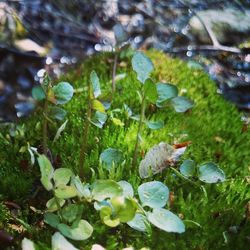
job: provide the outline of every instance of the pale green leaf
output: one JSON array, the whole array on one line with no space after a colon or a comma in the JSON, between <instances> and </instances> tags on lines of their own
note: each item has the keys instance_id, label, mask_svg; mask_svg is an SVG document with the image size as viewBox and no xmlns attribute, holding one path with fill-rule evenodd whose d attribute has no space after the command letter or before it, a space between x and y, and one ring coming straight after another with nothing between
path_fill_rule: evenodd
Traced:
<instances>
[{"instance_id":1,"label":"pale green leaf","mask_svg":"<svg viewBox=\"0 0 250 250\"><path fill-rule=\"evenodd\" d=\"M44 221L52 227L57 228L58 224L60 223L60 219L59 219L58 215L48 212L46 213L45 213L44 217Z\"/></svg>"},{"instance_id":2,"label":"pale green leaf","mask_svg":"<svg viewBox=\"0 0 250 250\"><path fill-rule=\"evenodd\" d=\"M73 96L74 90L72 86L67 82L60 82L52 88L52 90L54 94L56 100L56 104L64 104L71 100L71 99Z\"/></svg>"},{"instance_id":3,"label":"pale green leaf","mask_svg":"<svg viewBox=\"0 0 250 250\"><path fill-rule=\"evenodd\" d=\"M134 193L132 185L126 181L122 180L117 183L122 187L123 192L123 196L128 197L133 197L134 195Z\"/></svg>"},{"instance_id":4,"label":"pale green leaf","mask_svg":"<svg viewBox=\"0 0 250 250\"><path fill-rule=\"evenodd\" d=\"M54 178L55 186L57 187L61 185L65 186L66 185L67 185L70 180L71 176L73 175L72 171L68 168L59 168L55 170L53 180Z\"/></svg>"},{"instance_id":5,"label":"pale green leaf","mask_svg":"<svg viewBox=\"0 0 250 250\"><path fill-rule=\"evenodd\" d=\"M110 170L112 168L113 164L116 165L121 163L124 159L122 151L118 150L120 149L108 148L103 151L100 156L100 159L106 169Z\"/></svg>"},{"instance_id":6,"label":"pale green leaf","mask_svg":"<svg viewBox=\"0 0 250 250\"><path fill-rule=\"evenodd\" d=\"M225 174L223 170L221 169L215 164L213 162L209 162L209 163L204 164L199 167L199 179L204 182L209 183L216 183L225 181Z\"/></svg>"},{"instance_id":7,"label":"pale green leaf","mask_svg":"<svg viewBox=\"0 0 250 250\"><path fill-rule=\"evenodd\" d=\"M132 220L126 223L130 226L130 227L138 231L145 232L146 232L149 225L149 223L145 215L144 215L137 213L136 213L133 219L134 220Z\"/></svg>"},{"instance_id":8,"label":"pale green leaf","mask_svg":"<svg viewBox=\"0 0 250 250\"><path fill-rule=\"evenodd\" d=\"M153 130L157 130L163 128L164 126L164 122L162 121L150 121L146 122L146 123L148 127L149 128Z\"/></svg>"},{"instance_id":9,"label":"pale green leaf","mask_svg":"<svg viewBox=\"0 0 250 250\"><path fill-rule=\"evenodd\" d=\"M171 84L165 83L158 83L157 86L158 99L157 100L157 106L161 107L162 106L164 105L164 102L173 98L177 97L178 93L178 90L176 86Z\"/></svg>"},{"instance_id":10,"label":"pale green leaf","mask_svg":"<svg viewBox=\"0 0 250 250\"><path fill-rule=\"evenodd\" d=\"M186 160L181 164L180 169L181 174L185 176L185 177L189 177L194 175L195 173L195 162L192 160L188 159Z\"/></svg>"},{"instance_id":11,"label":"pale green leaf","mask_svg":"<svg viewBox=\"0 0 250 250\"><path fill-rule=\"evenodd\" d=\"M54 170L51 164L51 163L48 158L44 155L39 155L38 158L38 162L40 169L41 174L41 178L40 179L42 184L47 191L48 191L52 190L53 186L52 181L51 181L53 177Z\"/></svg>"},{"instance_id":12,"label":"pale green leaf","mask_svg":"<svg viewBox=\"0 0 250 250\"><path fill-rule=\"evenodd\" d=\"M98 180L93 184L92 195L94 200L101 201L105 200L107 198L111 198L117 196L121 196L123 192L123 191L119 184L112 180Z\"/></svg>"},{"instance_id":13,"label":"pale green leaf","mask_svg":"<svg viewBox=\"0 0 250 250\"><path fill-rule=\"evenodd\" d=\"M78 195L78 193L75 187L73 186L61 186L56 189L55 190L55 195L57 198L66 199L72 198Z\"/></svg>"},{"instance_id":14,"label":"pale green leaf","mask_svg":"<svg viewBox=\"0 0 250 250\"><path fill-rule=\"evenodd\" d=\"M150 223L151 223L158 228L167 232L181 233L185 232L185 226L181 219L177 216L171 212L165 209L161 208L154 208L152 214L150 211L147 216Z\"/></svg>"},{"instance_id":15,"label":"pale green leaf","mask_svg":"<svg viewBox=\"0 0 250 250\"><path fill-rule=\"evenodd\" d=\"M92 71L90 75L90 78L92 85L94 97L96 98L101 95L101 91L99 78L98 77L95 71Z\"/></svg>"},{"instance_id":16,"label":"pale green leaf","mask_svg":"<svg viewBox=\"0 0 250 250\"><path fill-rule=\"evenodd\" d=\"M45 93L42 87L40 86L36 86L32 88L32 97L36 100L40 101L45 99L46 97Z\"/></svg>"},{"instance_id":17,"label":"pale green leaf","mask_svg":"<svg viewBox=\"0 0 250 250\"><path fill-rule=\"evenodd\" d=\"M58 232L56 232L52 237L52 250L78 250L78 249L74 247L71 243L66 240L67 239L63 237L65 236L63 236Z\"/></svg>"},{"instance_id":18,"label":"pale green leaf","mask_svg":"<svg viewBox=\"0 0 250 250\"><path fill-rule=\"evenodd\" d=\"M191 100L186 97L181 96L177 96L179 97L176 97L172 99L171 98L171 103L174 108L176 112L185 112L190 109L194 106L194 104Z\"/></svg>"},{"instance_id":19,"label":"pale green leaf","mask_svg":"<svg viewBox=\"0 0 250 250\"><path fill-rule=\"evenodd\" d=\"M143 205L144 206L148 206L152 208L160 208L165 206L168 200L169 196L169 190L162 182L156 181L152 181L150 182L145 183L141 184L138 188L138 191L139 197Z\"/></svg>"},{"instance_id":20,"label":"pale green leaf","mask_svg":"<svg viewBox=\"0 0 250 250\"><path fill-rule=\"evenodd\" d=\"M132 65L133 69L137 74L137 78L143 85L147 78L148 79L150 74L154 69L152 61L146 56L141 52L136 52L133 57L132 60Z\"/></svg>"},{"instance_id":21,"label":"pale green leaf","mask_svg":"<svg viewBox=\"0 0 250 250\"><path fill-rule=\"evenodd\" d=\"M62 234L68 238L79 241L85 240L89 238L92 235L93 231L93 227L85 220L81 220L73 223L71 227L67 225L62 223L58 225L58 229Z\"/></svg>"}]
</instances>

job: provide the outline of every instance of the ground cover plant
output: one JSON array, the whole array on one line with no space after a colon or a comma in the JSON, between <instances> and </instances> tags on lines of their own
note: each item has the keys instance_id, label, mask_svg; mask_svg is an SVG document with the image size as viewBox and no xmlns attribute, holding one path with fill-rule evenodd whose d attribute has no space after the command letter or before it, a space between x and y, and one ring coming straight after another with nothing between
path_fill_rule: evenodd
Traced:
<instances>
[{"instance_id":1,"label":"ground cover plant","mask_svg":"<svg viewBox=\"0 0 250 250\"><path fill-rule=\"evenodd\" d=\"M112 68L108 63L109 55L102 55L86 62L80 70L61 80L72 83L75 94L64 108L68 111L67 123L57 124L46 115L43 104L35 113L33 118L15 126L5 128L6 134L2 133L2 149L7 146L21 158L6 160L0 174L6 176L1 184L3 192L2 200L11 199L20 200L25 197L29 204L20 211L19 221L24 227L24 233L27 239L23 241L23 247L32 245L28 238L35 242L37 248L50 249L51 235L53 248L57 249L59 244L66 244L74 249L72 245L80 249L91 249L92 245L97 243L109 249L121 249L132 245L136 250L145 247L156 249L189 249L232 248L237 244L238 249L244 249L247 243L248 225L247 204L249 198L247 177L249 157L246 153L246 139L250 135L243 130L239 112L231 105L215 94L215 89L208 77L200 71L190 69L180 61L168 59L157 51L149 52L154 64L142 53L137 53L131 58L122 59L118 69L118 75L125 72L125 77L116 82L116 90L110 103L110 73ZM30 196L30 189L35 175L40 179L37 163L31 168L30 163L36 155L41 172L41 181L46 191L38 183ZM47 137L49 153L39 146L44 140L44 119L49 123ZM84 172L80 173L82 168L79 159L84 154ZM44 215L45 226L36 227L36 221L43 220ZM17 166L20 160L26 160L21 171ZM13 187L9 184L18 179L17 188ZM5 214L6 210L2 208L1 213ZM153 161L156 154L158 161ZM10 219L16 223L15 218ZM241 161L243 154L245 159Z\"/></svg>"}]
</instances>

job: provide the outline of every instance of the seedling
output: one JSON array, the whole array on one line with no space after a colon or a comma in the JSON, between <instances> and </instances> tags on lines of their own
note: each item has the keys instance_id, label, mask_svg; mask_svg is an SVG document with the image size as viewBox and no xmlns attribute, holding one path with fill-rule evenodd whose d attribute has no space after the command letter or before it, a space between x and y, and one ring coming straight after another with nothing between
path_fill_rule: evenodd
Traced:
<instances>
[{"instance_id":1,"label":"seedling","mask_svg":"<svg viewBox=\"0 0 250 250\"><path fill-rule=\"evenodd\" d=\"M97 99L101 94L100 82L98 77L95 71L92 71L90 75L90 81L88 81L88 99L87 110L84 128L81 145L80 151L79 166L79 173L82 178L83 178L84 174L84 170L85 166L84 167L86 152L86 148L87 150L89 132L90 124L92 124L98 127L98 128L102 128L105 123L107 119L107 114L106 114L104 105ZM96 111L94 116L92 119L92 110Z\"/></svg>"},{"instance_id":2,"label":"seedling","mask_svg":"<svg viewBox=\"0 0 250 250\"><path fill-rule=\"evenodd\" d=\"M48 121L53 123L52 119L63 120L65 117L67 112L62 108L61 108L56 105L61 105L65 104L70 101L73 96L74 90L72 86L67 82L61 82L53 86L50 77L46 74L43 82L41 86L37 86L32 89L32 95L34 99L40 102L43 101L43 128L42 132L43 144L43 150L44 154L47 154L47 139Z\"/></svg>"},{"instance_id":3,"label":"seedling","mask_svg":"<svg viewBox=\"0 0 250 250\"><path fill-rule=\"evenodd\" d=\"M177 87L171 84L165 83L157 83L156 85L150 77L150 75L154 68L152 61L146 56L141 52L136 52L132 59L132 66L137 75L137 80L142 84L140 89L138 93L140 100L141 105L141 109L139 117L139 123L134 152L132 163L132 166L135 167L136 165L140 143L141 134L144 122L151 129L161 129L164 125L163 121L147 121L145 118L145 111L148 103L155 104L158 108L162 108L166 107L169 103L173 106L176 112L185 112L189 109L193 107L193 102L187 98L182 96L178 96L178 91Z\"/></svg>"}]
</instances>

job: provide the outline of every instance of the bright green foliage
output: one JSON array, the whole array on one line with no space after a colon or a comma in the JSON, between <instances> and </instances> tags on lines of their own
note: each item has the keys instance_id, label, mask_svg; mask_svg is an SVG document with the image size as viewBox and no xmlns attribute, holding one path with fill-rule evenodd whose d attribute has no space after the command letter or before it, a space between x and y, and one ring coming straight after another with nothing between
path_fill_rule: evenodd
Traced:
<instances>
[{"instance_id":1,"label":"bright green foliage","mask_svg":"<svg viewBox=\"0 0 250 250\"><path fill-rule=\"evenodd\" d=\"M248 168L250 160L249 147L250 133L242 129L241 113L230 103L217 94L215 84L203 71L190 69L186 63L177 59L173 59L160 52L152 51L145 54L153 61L155 68L151 75L154 82L166 82L176 85L183 96L187 96L194 101L195 105L190 113L179 114L169 107L162 109L148 106L145 113L147 117L154 121L161 120L166 124L161 130L149 130L145 125L141 134L142 142L139 160L143 159L143 152L147 152L152 146L164 141L170 144L188 141L192 141L192 145L188 146L186 151L181 160L191 159L199 164L212 161L217 163L224 171L227 177L227 181L214 185L204 184L207 195L199 188L173 174L171 170L167 169L160 174L154 176L155 180L161 181L168 186L173 193L175 198L171 206L165 208L176 214L181 213L186 227L185 233L178 235L169 233L153 228L150 235L135 231L125 224L120 224L118 228L111 230L101 223L99 214L91 209L85 201L83 216L95 227L94 235L86 241L81 243L86 250L91 249L92 245L98 243L111 250L121 249L128 246L133 246L136 250L146 246L152 249L167 249L171 250L182 249L246 249L248 242L246 237L250 234L249 228L249 222L245 221L246 207L249 195L249 184L246 177L250 174ZM91 128L88 142L87 155L85 164L93 170L93 180L98 179L110 178L118 181L122 179L128 181L136 189L141 184L141 180L138 176L138 168L131 169L130 159L134 148L134 139L136 135L138 123L127 116L128 112L124 111L115 116L124 123L125 127L118 127L108 120L103 130ZM30 119L26 119L23 134L15 129L15 136L10 136L9 127L1 128L0 153L0 188L1 192L6 199L19 202L29 198L34 184L34 180L39 175L38 168L32 166L32 171L23 171L20 167L20 159L30 160L29 153L19 153L20 148L28 141L31 145L36 147L41 144L41 112L39 109ZM86 109L86 91L80 92L76 91L75 96L65 107L68 112L68 125L61 138L52 145L52 140L48 142L54 156L60 155L63 167L69 167L76 173L78 162L79 139L83 118L83 113ZM124 103L132 110L134 115L139 113L139 99L135 91L141 87L130 65L131 57L122 57L121 62L129 67L118 67L117 74L125 73L126 77L117 82L117 97L111 107L123 109ZM79 77L79 71L74 70L71 74L64 75L62 81L74 82L74 89L83 88L87 84L91 71L95 69L103 83L110 82L111 54L100 54L85 61L81 70L83 77ZM124 152L125 164L109 172L99 168L99 156L108 147L117 148ZM39 249L50 249L51 232L48 227L28 234L31 239L44 247ZM50 124L49 129L53 139L58 127ZM102 96L111 91L108 84L102 87ZM27 206L27 222L35 215ZM236 234L230 232L231 225L239 228ZM188 222L189 219L200 224L201 228L194 224ZM228 239L226 244L224 240L223 231ZM72 199L78 200L78 196Z\"/></svg>"},{"instance_id":2,"label":"bright green foliage","mask_svg":"<svg viewBox=\"0 0 250 250\"><path fill-rule=\"evenodd\" d=\"M144 88L144 92L147 100L148 99L151 103L155 103L158 98L158 95L156 85L152 80L153 79L147 79L143 87Z\"/></svg>"},{"instance_id":3,"label":"bright green foliage","mask_svg":"<svg viewBox=\"0 0 250 250\"><path fill-rule=\"evenodd\" d=\"M153 212L148 214L147 216L149 221L155 226L167 232L181 233L185 232L185 226L179 217L167 210L162 208L154 208Z\"/></svg>"},{"instance_id":4,"label":"bright green foliage","mask_svg":"<svg viewBox=\"0 0 250 250\"><path fill-rule=\"evenodd\" d=\"M67 168L58 168L60 169L56 169L54 173L53 180L54 178L55 185L56 187L61 186L67 185L70 180L70 179L73 174L71 170Z\"/></svg>"}]
</instances>

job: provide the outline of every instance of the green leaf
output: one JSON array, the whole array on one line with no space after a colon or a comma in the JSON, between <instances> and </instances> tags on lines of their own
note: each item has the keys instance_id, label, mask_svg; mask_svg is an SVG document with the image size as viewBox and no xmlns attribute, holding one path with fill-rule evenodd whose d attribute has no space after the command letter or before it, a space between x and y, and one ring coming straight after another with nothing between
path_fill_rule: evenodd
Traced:
<instances>
[{"instance_id":1,"label":"green leaf","mask_svg":"<svg viewBox=\"0 0 250 250\"><path fill-rule=\"evenodd\" d=\"M126 181L122 180L117 183L121 186L121 187L123 191L123 196L128 197L133 197L134 195L134 193L132 185Z\"/></svg>"},{"instance_id":2,"label":"green leaf","mask_svg":"<svg viewBox=\"0 0 250 250\"><path fill-rule=\"evenodd\" d=\"M113 197L110 201L114 210L114 214L113 218L118 218L120 222L127 222L133 219L135 215L137 208L136 204L130 199L122 196L116 197Z\"/></svg>"},{"instance_id":3,"label":"green leaf","mask_svg":"<svg viewBox=\"0 0 250 250\"><path fill-rule=\"evenodd\" d=\"M79 176L74 176L72 180L72 182L75 186L78 192L78 195L81 197L83 197L87 199L90 199L91 195L90 189L89 188L89 184L83 184L80 179Z\"/></svg>"},{"instance_id":4,"label":"green leaf","mask_svg":"<svg viewBox=\"0 0 250 250\"><path fill-rule=\"evenodd\" d=\"M194 106L194 104L191 100L186 97L180 96L176 97L171 100L171 103L174 108L176 112L185 112L190 109Z\"/></svg>"},{"instance_id":5,"label":"green leaf","mask_svg":"<svg viewBox=\"0 0 250 250\"><path fill-rule=\"evenodd\" d=\"M132 220L126 223L130 226L130 227L138 231L142 232L146 232L149 225L148 221L146 217L147 216L141 215L143 214L136 213L133 219L134 220Z\"/></svg>"},{"instance_id":6,"label":"green leaf","mask_svg":"<svg viewBox=\"0 0 250 250\"><path fill-rule=\"evenodd\" d=\"M113 121L114 125L122 127L124 126L124 124L120 119L116 118L112 118L112 123Z\"/></svg>"},{"instance_id":7,"label":"green leaf","mask_svg":"<svg viewBox=\"0 0 250 250\"><path fill-rule=\"evenodd\" d=\"M46 213L45 213L44 217L44 221L52 227L57 228L57 227L60 222L60 221L59 217L55 214L48 212Z\"/></svg>"},{"instance_id":8,"label":"green leaf","mask_svg":"<svg viewBox=\"0 0 250 250\"><path fill-rule=\"evenodd\" d=\"M56 232L52 237L52 250L80 250L76 248L62 236L59 232Z\"/></svg>"},{"instance_id":9,"label":"green leaf","mask_svg":"<svg viewBox=\"0 0 250 250\"><path fill-rule=\"evenodd\" d=\"M116 165L121 163L124 159L122 151L121 151L117 149L112 148L108 148L103 151L100 156L100 160L101 160L104 166L107 170L110 170L112 168L113 164Z\"/></svg>"},{"instance_id":10,"label":"green leaf","mask_svg":"<svg viewBox=\"0 0 250 250\"><path fill-rule=\"evenodd\" d=\"M118 44L120 44L126 41L128 38L127 34L124 29L122 25L120 24L116 24L113 28L114 33L117 45Z\"/></svg>"},{"instance_id":11,"label":"green leaf","mask_svg":"<svg viewBox=\"0 0 250 250\"><path fill-rule=\"evenodd\" d=\"M150 74L154 69L152 61L146 56L141 52L136 52L133 56L132 61L132 65L133 69L137 74L137 78L143 85L147 78L148 79Z\"/></svg>"},{"instance_id":12,"label":"green leaf","mask_svg":"<svg viewBox=\"0 0 250 250\"><path fill-rule=\"evenodd\" d=\"M95 71L92 71L90 75L90 78L92 85L94 97L96 98L101 95L101 91L99 78L98 77Z\"/></svg>"},{"instance_id":13,"label":"green leaf","mask_svg":"<svg viewBox=\"0 0 250 250\"><path fill-rule=\"evenodd\" d=\"M59 138L61 135L61 134L65 129L68 122L68 120L66 120L58 129L54 138L53 141L54 142L59 139Z\"/></svg>"},{"instance_id":14,"label":"green leaf","mask_svg":"<svg viewBox=\"0 0 250 250\"><path fill-rule=\"evenodd\" d=\"M139 197L143 205L144 206L148 206L152 208L160 208L166 205L167 202L169 197L169 190L162 182L156 181L152 181L150 182L145 183L141 184L138 188L138 191Z\"/></svg>"},{"instance_id":15,"label":"green leaf","mask_svg":"<svg viewBox=\"0 0 250 250\"><path fill-rule=\"evenodd\" d=\"M112 208L108 206L103 206L105 207L102 207L100 211L100 215L101 219L104 223L105 224L110 227L115 227L119 225L120 223L120 222L119 218L115 218L115 219L111 217L112 215Z\"/></svg>"},{"instance_id":16,"label":"green leaf","mask_svg":"<svg viewBox=\"0 0 250 250\"><path fill-rule=\"evenodd\" d=\"M149 128L153 130L157 130L163 128L164 126L164 122L162 121L150 121L146 122L146 123L148 127Z\"/></svg>"},{"instance_id":17,"label":"green leaf","mask_svg":"<svg viewBox=\"0 0 250 250\"><path fill-rule=\"evenodd\" d=\"M40 86L36 86L32 88L32 97L36 100L40 101L45 99L46 97L45 93L42 87Z\"/></svg>"},{"instance_id":18,"label":"green leaf","mask_svg":"<svg viewBox=\"0 0 250 250\"><path fill-rule=\"evenodd\" d=\"M171 84L165 83L158 83L157 86L158 99L157 100L157 106L161 107L165 101L166 101L175 97L177 97L178 93L178 90L176 86Z\"/></svg>"},{"instance_id":19,"label":"green leaf","mask_svg":"<svg viewBox=\"0 0 250 250\"><path fill-rule=\"evenodd\" d=\"M67 225L62 223L58 225L58 230L65 236L71 239L80 241L88 239L92 234L93 231L93 227L85 220L81 220L73 223L71 227L70 227Z\"/></svg>"},{"instance_id":20,"label":"green leaf","mask_svg":"<svg viewBox=\"0 0 250 250\"><path fill-rule=\"evenodd\" d=\"M67 185L70 180L71 176L73 175L72 171L68 168L58 168L60 169L56 169L54 173L54 177L53 178L55 182L55 186L57 187L63 185L63 186Z\"/></svg>"},{"instance_id":21,"label":"green leaf","mask_svg":"<svg viewBox=\"0 0 250 250\"><path fill-rule=\"evenodd\" d=\"M107 198L111 198L117 196L121 196L123 192L123 191L119 184L112 180L98 180L94 182L92 191L93 199L99 201L105 200Z\"/></svg>"},{"instance_id":22,"label":"green leaf","mask_svg":"<svg viewBox=\"0 0 250 250\"><path fill-rule=\"evenodd\" d=\"M146 97L146 99L150 101L151 103L155 103L156 102L158 97L157 88L156 84L150 79L147 79L144 85L144 93Z\"/></svg>"},{"instance_id":23,"label":"green leaf","mask_svg":"<svg viewBox=\"0 0 250 250\"><path fill-rule=\"evenodd\" d=\"M55 198L54 197L52 198L51 199L47 201L46 205L48 213L49 212L53 212L58 210L58 208L57 203ZM64 199L60 199L58 198L57 200L59 204L60 208L61 207L65 204L65 200Z\"/></svg>"},{"instance_id":24,"label":"green leaf","mask_svg":"<svg viewBox=\"0 0 250 250\"><path fill-rule=\"evenodd\" d=\"M105 123L107 119L107 114L105 113L101 113L103 112L96 111L95 115L92 121L91 122L91 123L99 128L102 128Z\"/></svg>"},{"instance_id":25,"label":"green leaf","mask_svg":"<svg viewBox=\"0 0 250 250\"><path fill-rule=\"evenodd\" d=\"M78 194L76 188L73 186L63 186L58 187L55 191L55 196L58 198L63 199L67 199L75 197Z\"/></svg>"},{"instance_id":26,"label":"green leaf","mask_svg":"<svg viewBox=\"0 0 250 250\"><path fill-rule=\"evenodd\" d=\"M71 99L73 96L74 90L72 86L67 82L60 82L52 88L52 90L54 94L56 100L56 104L64 104L71 100Z\"/></svg>"},{"instance_id":27,"label":"green leaf","mask_svg":"<svg viewBox=\"0 0 250 250\"><path fill-rule=\"evenodd\" d=\"M225 181L225 175L222 169L220 169L217 165L212 162L210 162L205 164L204 164L199 167L199 179L204 182L207 183L216 183Z\"/></svg>"},{"instance_id":28,"label":"green leaf","mask_svg":"<svg viewBox=\"0 0 250 250\"><path fill-rule=\"evenodd\" d=\"M152 214L150 211L147 216L149 221L155 226L158 228L167 232L181 233L185 232L185 226L181 219L177 216L171 212L165 209L161 208L154 208Z\"/></svg>"},{"instance_id":29,"label":"green leaf","mask_svg":"<svg viewBox=\"0 0 250 250\"><path fill-rule=\"evenodd\" d=\"M51 163L48 158L44 155L39 155L38 158L38 162L40 169L41 174L41 178L40 179L42 184L47 191L48 191L52 190L53 186L52 182L51 181L53 177L54 170L51 164Z\"/></svg>"},{"instance_id":30,"label":"green leaf","mask_svg":"<svg viewBox=\"0 0 250 250\"><path fill-rule=\"evenodd\" d=\"M72 223L73 221L81 219L82 214L83 210L83 205L79 204L70 204L64 207L63 208L61 212L63 219L69 223Z\"/></svg>"},{"instance_id":31,"label":"green leaf","mask_svg":"<svg viewBox=\"0 0 250 250\"><path fill-rule=\"evenodd\" d=\"M105 113L105 108L103 104L98 100L94 99L92 103L92 108L97 111L104 113Z\"/></svg>"},{"instance_id":32,"label":"green leaf","mask_svg":"<svg viewBox=\"0 0 250 250\"><path fill-rule=\"evenodd\" d=\"M189 177L194 175L195 173L195 162L192 160L188 159L186 160L181 164L180 169L181 174L185 176L185 177Z\"/></svg>"},{"instance_id":33,"label":"green leaf","mask_svg":"<svg viewBox=\"0 0 250 250\"><path fill-rule=\"evenodd\" d=\"M64 120L67 114L67 111L62 108L55 106L51 107L50 106L49 115L52 117L56 119L62 121L60 120Z\"/></svg>"}]
</instances>

